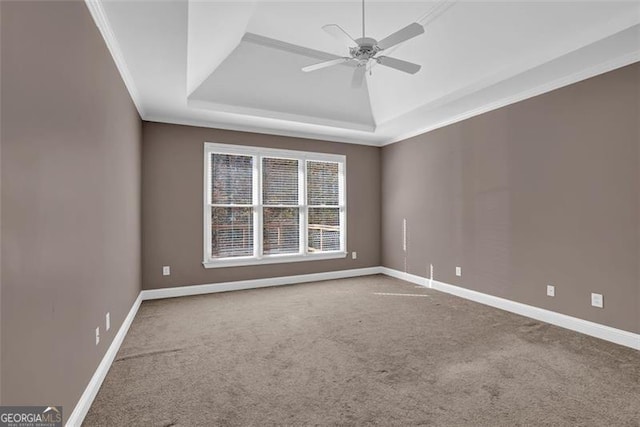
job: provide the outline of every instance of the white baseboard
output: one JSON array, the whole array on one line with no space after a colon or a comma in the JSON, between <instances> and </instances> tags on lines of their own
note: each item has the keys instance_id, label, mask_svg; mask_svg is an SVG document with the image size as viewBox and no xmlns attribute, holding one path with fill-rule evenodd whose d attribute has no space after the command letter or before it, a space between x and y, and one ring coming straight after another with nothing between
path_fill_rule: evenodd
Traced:
<instances>
[{"instance_id":1,"label":"white baseboard","mask_svg":"<svg viewBox=\"0 0 640 427\"><path fill-rule=\"evenodd\" d=\"M145 290L141 292L142 300L147 300L185 296L259 288L328 280L378 274L381 274L381 267L370 267L368 268L354 269L290 276L227 282L213 284L195 285L159 289Z\"/></svg>"},{"instance_id":2,"label":"white baseboard","mask_svg":"<svg viewBox=\"0 0 640 427\"><path fill-rule=\"evenodd\" d=\"M68 419L66 425L70 427L79 427L82 423L92 404L113 362L132 322L140 306L142 299L140 294L139 294L108 349L86 388Z\"/></svg>"},{"instance_id":3,"label":"white baseboard","mask_svg":"<svg viewBox=\"0 0 640 427\"><path fill-rule=\"evenodd\" d=\"M381 273L391 277L417 284L422 286L429 287L429 279L416 275L384 267L381 267Z\"/></svg>"},{"instance_id":4,"label":"white baseboard","mask_svg":"<svg viewBox=\"0 0 640 427\"><path fill-rule=\"evenodd\" d=\"M71 427L76 427L81 425L93 402L112 364L142 301L146 300L231 291L318 281L370 275L381 274L382 267L364 268L291 276L230 282L214 284L187 286L162 289L145 290L141 291L117 333L81 397L67 421L66 426Z\"/></svg>"},{"instance_id":5,"label":"white baseboard","mask_svg":"<svg viewBox=\"0 0 640 427\"><path fill-rule=\"evenodd\" d=\"M640 350L640 335L532 306L497 297L392 269L384 267L371 267L365 268L291 276L179 287L141 291L81 397L65 425L72 427L80 426L100 388L135 316L143 300L147 300L232 291L345 278L379 274L383 274L460 297L572 330L625 346Z\"/></svg>"},{"instance_id":6,"label":"white baseboard","mask_svg":"<svg viewBox=\"0 0 640 427\"><path fill-rule=\"evenodd\" d=\"M640 335L627 331L570 316L544 309L486 294L460 287L387 268L382 266L382 274L397 278L483 304L548 323L595 337L631 348L640 350Z\"/></svg>"}]
</instances>

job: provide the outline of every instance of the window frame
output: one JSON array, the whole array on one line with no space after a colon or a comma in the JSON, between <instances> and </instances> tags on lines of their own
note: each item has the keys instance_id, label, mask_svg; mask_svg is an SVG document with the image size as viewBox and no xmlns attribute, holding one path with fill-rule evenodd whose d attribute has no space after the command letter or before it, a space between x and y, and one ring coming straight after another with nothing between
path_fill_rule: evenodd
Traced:
<instances>
[{"instance_id":1,"label":"window frame","mask_svg":"<svg viewBox=\"0 0 640 427\"><path fill-rule=\"evenodd\" d=\"M204 142L203 197L203 267L210 268L256 265L345 258L347 254L347 242L346 167L346 156L343 155L258 147L220 143ZM212 153L230 155L249 156L253 157L253 195L251 204L253 221L253 255L221 258L211 258L211 211L214 205L211 199L211 175L209 158ZM300 230L300 249L298 253L264 255L263 250L263 208L272 206L277 207L292 207L292 205L263 205L262 162L263 157L298 160L298 179L299 195L298 206L300 210L299 224ZM327 162L338 163L339 202L337 206L323 206L329 208L338 208L340 223L340 249L335 251L308 252L308 214L309 206L307 202L307 161Z\"/></svg>"}]
</instances>

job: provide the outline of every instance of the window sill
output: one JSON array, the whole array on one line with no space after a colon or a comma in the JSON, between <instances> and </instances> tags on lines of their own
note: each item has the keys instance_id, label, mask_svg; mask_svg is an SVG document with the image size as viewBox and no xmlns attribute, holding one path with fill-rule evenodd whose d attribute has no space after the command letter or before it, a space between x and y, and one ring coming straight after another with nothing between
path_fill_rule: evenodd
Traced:
<instances>
[{"instance_id":1,"label":"window sill","mask_svg":"<svg viewBox=\"0 0 640 427\"><path fill-rule=\"evenodd\" d=\"M309 254L303 255L298 254L290 255L275 255L265 256L259 259L254 257L244 257L230 258L219 260L215 260L205 261L202 263L205 268L216 268L242 266L261 265L307 261L315 261L333 259L344 258L347 256L347 252L326 252L324 253Z\"/></svg>"}]
</instances>

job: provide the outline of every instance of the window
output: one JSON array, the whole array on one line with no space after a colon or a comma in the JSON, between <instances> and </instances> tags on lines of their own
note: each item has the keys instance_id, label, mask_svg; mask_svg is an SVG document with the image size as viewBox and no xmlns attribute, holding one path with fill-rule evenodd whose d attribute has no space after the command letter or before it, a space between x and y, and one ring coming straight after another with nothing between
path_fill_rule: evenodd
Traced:
<instances>
[{"instance_id":1,"label":"window","mask_svg":"<svg viewBox=\"0 0 640 427\"><path fill-rule=\"evenodd\" d=\"M323 154L209 143L205 143L204 216L204 264L206 268L346 257L345 156Z\"/></svg>"}]
</instances>

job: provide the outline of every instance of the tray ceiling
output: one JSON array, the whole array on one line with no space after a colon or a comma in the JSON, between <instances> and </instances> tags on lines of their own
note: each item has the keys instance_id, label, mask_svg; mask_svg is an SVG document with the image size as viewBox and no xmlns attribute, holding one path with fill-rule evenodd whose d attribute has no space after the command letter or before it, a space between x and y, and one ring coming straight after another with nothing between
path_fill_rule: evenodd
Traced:
<instances>
[{"instance_id":1,"label":"tray ceiling","mask_svg":"<svg viewBox=\"0 0 640 427\"><path fill-rule=\"evenodd\" d=\"M361 3L357 1L166 1L86 0L89 8L111 51L143 119L373 145L387 144L599 74L640 60L640 3L633 1L573 1L561 2L515 1L399 2L367 1L366 34L378 40L414 21L425 25L426 33L393 49L389 55L423 65L419 73L411 75L375 65L362 88L350 88L352 66L341 65L311 73L301 72L302 67L336 55L347 55L346 49L320 29L327 23L339 24L355 38L361 36Z\"/></svg>"}]
</instances>

